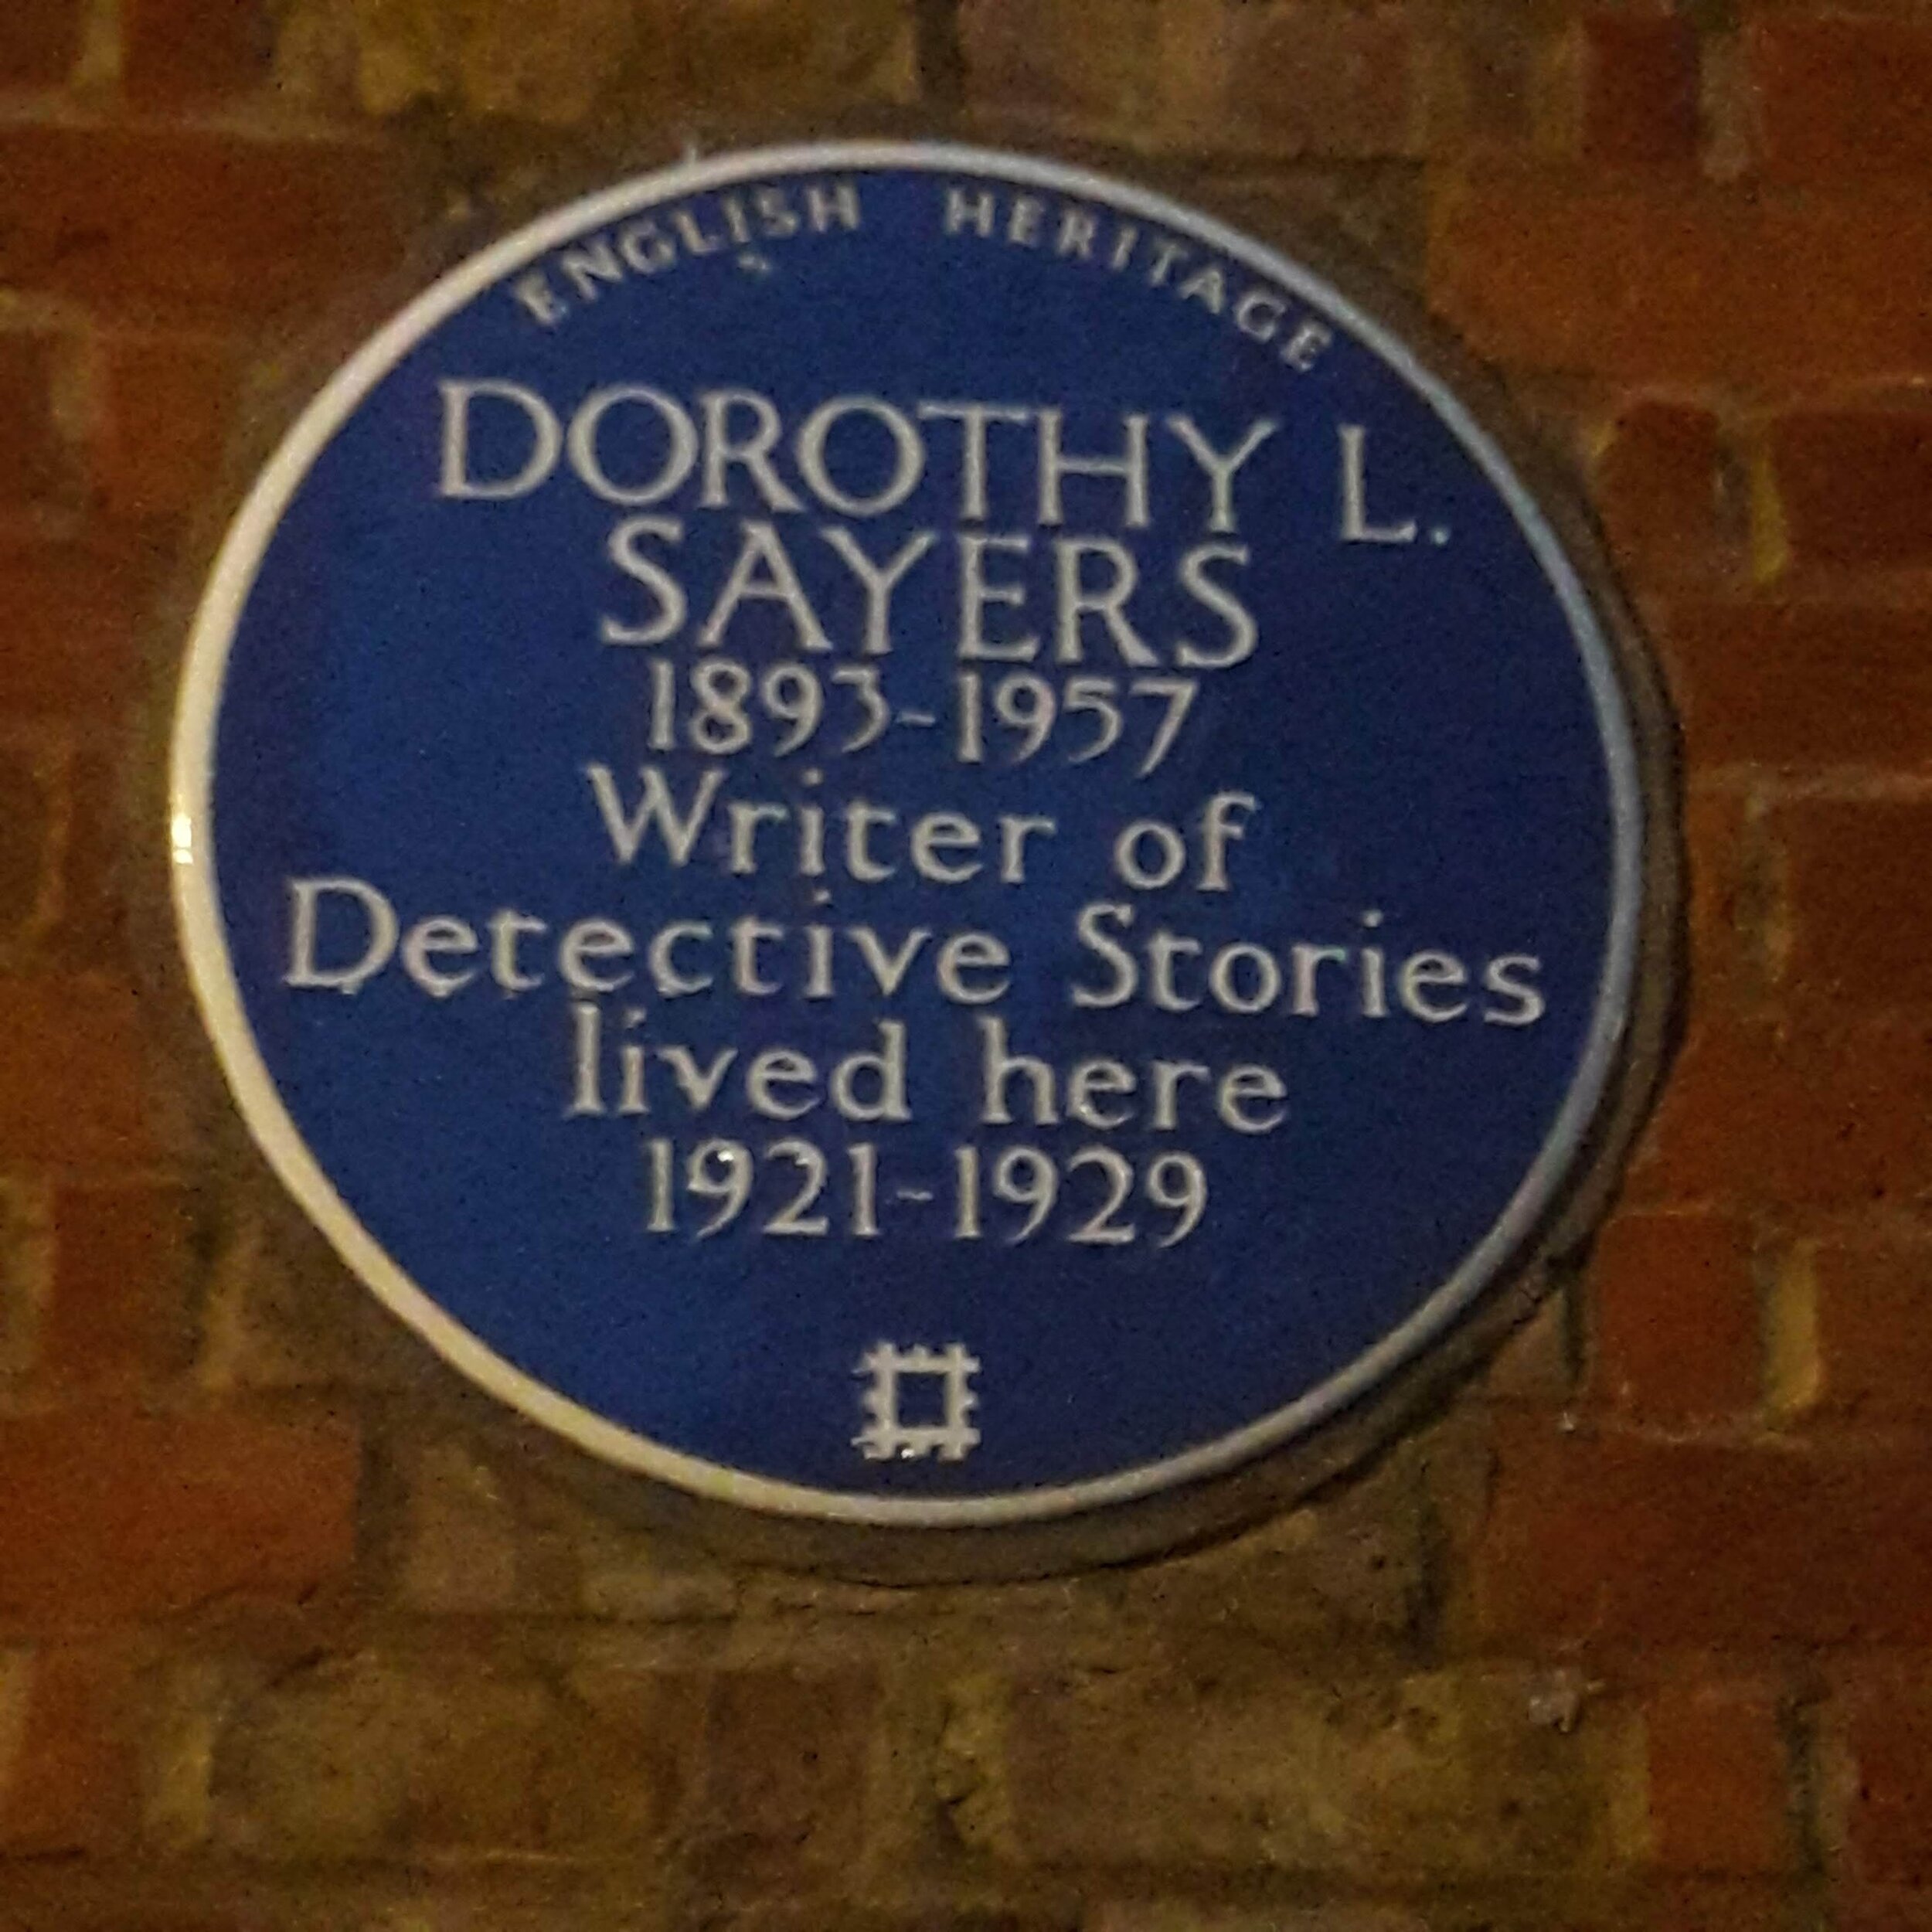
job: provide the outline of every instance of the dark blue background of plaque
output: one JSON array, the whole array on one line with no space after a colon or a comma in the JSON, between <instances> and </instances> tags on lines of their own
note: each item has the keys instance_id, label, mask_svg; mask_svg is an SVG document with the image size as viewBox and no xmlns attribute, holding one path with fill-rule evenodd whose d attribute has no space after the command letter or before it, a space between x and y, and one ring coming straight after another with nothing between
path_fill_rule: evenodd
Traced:
<instances>
[{"instance_id":1,"label":"dark blue background of plaque","mask_svg":"<svg viewBox=\"0 0 1932 1932\"><path fill-rule=\"evenodd\" d=\"M311 469L269 549L233 645L216 747L215 823L220 906L250 1022L291 1117L345 1202L402 1268L453 1317L529 1376L640 1436L722 1466L828 1490L940 1498L1090 1481L1216 1440L1317 1389L1410 1317L1496 1223L1545 1142L1585 1051L1611 923L1611 807L1600 735L1569 625L1508 507L1430 407L1368 349L1345 335L1304 376L1200 307L1100 267L940 231L944 175L864 173L865 229L775 243L765 276L721 253L611 292L547 332L495 287L431 333L371 393ZM630 774L642 757L647 651L600 645L598 614L638 607L604 558L616 511L563 474L535 497L507 505L438 500L439 378L517 379L568 408L594 387L639 380L685 396L715 384L764 390L794 417L836 393L1058 403L1075 450L1117 443L1120 411L1186 410L1224 442L1257 414L1285 424L1242 476L1239 498L1262 648L1236 672L1206 675L1200 707L1165 769L1137 783L1125 764L955 767L938 732L900 729L845 767L828 757L821 798L1058 816L1026 887L840 885L825 909L783 873L748 888L709 866L615 866L580 770L592 758ZM883 1014L910 1026L915 1125L848 1130L828 1107L785 1129L728 1105L707 1122L565 1119L570 1029L561 983L512 999L485 983L437 1003L390 970L355 997L287 991L287 877L339 872L371 880L411 920L514 906L561 925L600 912L645 933L672 916L866 920L883 931L981 926L1007 937L1019 964L1003 1014L1015 1045L1066 1067L1085 1054L1268 1063L1289 1083L1290 1119L1273 1134L970 1130L972 1023L917 973L898 1001L742 1002L722 993L654 1007L648 1036L710 1049L784 1041L826 1058L869 1043ZM1341 1003L1316 1019L1070 1009L1075 909L1130 895L1108 876L1107 841L1133 816L1189 820L1215 789L1250 789L1264 806L1233 860L1236 893L1140 895L1138 930L1349 944L1372 906L1389 953L1536 954L1549 1011L1533 1028L1364 1019ZM943 1185L954 1142L1071 1150L1104 1138L1134 1158L1181 1145L1206 1162L1213 1199L1203 1228L1174 1250L948 1240L944 1210L891 1202L896 1185ZM879 1144L887 1196L883 1240L777 1240L739 1228L705 1244L645 1234L642 1134L813 1135L833 1154L836 1216L848 1140ZM964 1462L862 1461L857 1361L876 1341L967 1345L979 1356L981 1445ZM1335 541L1337 420L1368 426L1372 512L1451 526L1448 546L1345 547ZM952 611L902 592L886 681L896 704L947 710ZM1158 430L1155 529L1130 534L1157 577L1201 529L1199 480ZM922 524L953 530L951 431L934 428L934 472L905 510L852 527L875 556ZM699 607L724 569L726 517L692 513L681 568ZM804 760L735 759L727 795L797 799ZM1114 486L1072 484L1068 529L1119 532ZM815 514L778 520L823 583ZM985 527L1032 531L1029 504L1005 490ZM1199 609L1172 596L1144 606L1216 634ZM782 621L739 655L791 656Z\"/></svg>"}]
</instances>

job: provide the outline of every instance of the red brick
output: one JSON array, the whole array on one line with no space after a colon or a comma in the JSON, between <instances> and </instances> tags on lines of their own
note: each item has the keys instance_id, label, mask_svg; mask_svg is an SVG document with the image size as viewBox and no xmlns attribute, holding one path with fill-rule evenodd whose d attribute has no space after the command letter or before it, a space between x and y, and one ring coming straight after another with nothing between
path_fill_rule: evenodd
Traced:
<instances>
[{"instance_id":1,"label":"red brick","mask_svg":"<svg viewBox=\"0 0 1932 1932\"><path fill-rule=\"evenodd\" d=\"M1880 1417L1922 1417L1932 1413L1932 1248L1878 1241L1823 1242L1813 1254L1817 1347L1822 1372L1818 1403L1829 1412Z\"/></svg>"},{"instance_id":2,"label":"red brick","mask_svg":"<svg viewBox=\"0 0 1932 1932\"><path fill-rule=\"evenodd\" d=\"M1741 1647L1782 1642L1922 1642L1932 1638L1932 1464L1842 1449L1652 1440L1607 1432L1566 1434L1512 1417L1498 1430L1496 1483L1478 1556L1478 1591L1486 1628L1503 1639L1547 1644L1580 1641Z\"/></svg>"},{"instance_id":3,"label":"red brick","mask_svg":"<svg viewBox=\"0 0 1932 1932\"><path fill-rule=\"evenodd\" d=\"M1789 971L1797 990L1872 1009L1932 1001L1932 950L1926 944L1923 893L1932 865L1932 800L1807 800L1784 805L1770 822L1785 854L1791 934Z\"/></svg>"},{"instance_id":4,"label":"red brick","mask_svg":"<svg viewBox=\"0 0 1932 1932\"><path fill-rule=\"evenodd\" d=\"M1889 1670L1848 1687L1832 1714L1852 1762L1853 1783L1843 1828L1853 1865L1860 1876L1883 1882L1923 1883L1932 1878L1932 1687L1915 1674Z\"/></svg>"},{"instance_id":5,"label":"red brick","mask_svg":"<svg viewBox=\"0 0 1932 1932\"><path fill-rule=\"evenodd\" d=\"M52 397L58 347L55 338L46 334L0 330L0 447L6 451L6 461L0 466L0 509L15 509L46 502L60 494L69 470L68 456L56 423Z\"/></svg>"},{"instance_id":6,"label":"red brick","mask_svg":"<svg viewBox=\"0 0 1932 1932\"><path fill-rule=\"evenodd\" d=\"M1660 628L1692 769L1753 764L1794 769L1848 765L1917 771L1932 762L1932 611L1847 604L1685 601L1662 606Z\"/></svg>"},{"instance_id":7,"label":"red brick","mask_svg":"<svg viewBox=\"0 0 1932 1932\"><path fill-rule=\"evenodd\" d=\"M1600 1396L1619 1406L1648 1415L1675 1416L1735 1413L1753 1407L1760 1388L1760 1338L1750 1228L1740 1219L1720 1213L1628 1213L1611 1222L1598 1239L1590 1274L1595 1313L1594 1386Z\"/></svg>"},{"instance_id":8,"label":"red brick","mask_svg":"<svg viewBox=\"0 0 1932 1932\"><path fill-rule=\"evenodd\" d=\"M1796 1859L1787 1754L1776 1695L1761 1685L1673 1682L1654 1688L1645 1699L1651 1849L1655 1862L1672 1870L1745 1876L1787 1871Z\"/></svg>"},{"instance_id":9,"label":"red brick","mask_svg":"<svg viewBox=\"0 0 1932 1932\"><path fill-rule=\"evenodd\" d=\"M1522 147L1535 134L1539 71L1545 60L1542 21L1513 0L1460 6L1440 19L1437 31L1443 36L1434 57L1440 73L1452 76L1459 131L1478 145L1505 151Z\"/></svg>"},{"instance_id":10,"label":"red brick","mask_svg":"<svg viewBox=\"0 0 1932 1932\"><path fill-rule=\"evenodd\" d=\"M1123 1901L1090 1907L1079 1922L1079 1932L1431 1932L1427 1921L1406 1907L1345 1903L1266 1907L1178 1899ZM926 1932L1045 1932L1045 1928L1014 1920L982 1923L975 1918L956 1922L949 1917L942 1926L932 1926ZM900 1928L876 1927L872 1932L920 1932L920 1928L909 1926ZM785 1932L818 1932L801 1926ZM854 1927L850 1932L868 1932L868 1929Z\"/></svg>"},{"instance_id":11,"label":"red brick","mask_svg":"<svg viewBox=\"0 0 1932 1932\"><path fill-rule=\"evenodd\" d=\"M974 106L995 115L1011 114L1128 134L1147 124L1152 87L1157 9L1141 0L962 0L959 24L967 96Z\"/></svg>"},{"instance_id":12,"label":"red brick","mask_svg":"<svg viewBox=\"0 0 1932 1932\"><path fill-rule=\"evenodd\" d=\"M1684 808L1692 996L1697 1011L1710 1017L1742 1009L1757 992L1764 947L1753 877L1753 840L1743 800L1734 794L1702 793L1688 798Z\"/></svg>"},{"instance_id":13,"label":"red brick","mask_svg":"<svg viewBox=\"0 0 1932 1932\"><path fill-rule=\"evenodd\" d=\"M1674 578L1688 572L1707 571L1723 560L1725 543L1719 518L1722 443L1718 420L1708 409L1654 400L1635 403L1617 418L1596 464L1594 494L1618 561L1638 580Z\"/></svg>"},{"instance_id":14,"label":"red brick","mask_svg":"<svg viewBox=\"0 0 1932 1932\"><path fill-rule=\"evenodd\" d=\"M96 454L96 478L105 509L114 516L173 515L191 509L216 481L236 389L232 356L219 345L190 339L117 338L107 343L104 373L104 430Z\"/></svg>"},{"instance_id":15,"label":"red brick","mask_svg":"<svg viewBox=\"0 0 1932 1932\"><path fill-rule=\"evenodd\" d=\"M83 29L83 0L22 0L0 9L0 87L57 86L66 79L79 55Z\"/></svg>"},{"instance_id":16,"label":"red brick","mask_svg":"<svg viewBox=\"0 0 1932 1932\"><path fill-rule=\"evenodd\" d=\"M1835 1889L1831 1932L1932 1932L1932 1889L1840 1886Z\"/></svg>"},{"instance_id":17,"label":"red brick","mask_svg":"<svg viewBox=\"0 0 1932 1932\"><path fill-rule=\"evenodd\" d=\"M733 1870L842 1869L858 1855L862 1840L866 1756L877 1693L870 1676L855 1672L827 1675L774 1668L723 1674L713 1688L706 1725L703 1820L698 1830L702 1855L710 1866Z\"/></svg>"},{"instance_id":18,"label":"red brick","mask_svg":"<svg viewBox=\"0 0 1932 1932\"><path fill-rule=\"evenodd\" d=\"M1773 427L1770 454L1790 556L1795 563L1856 567L1932 565L1932 410L1820 412L1785 417Z\"/></svg>"},{"instance_id":19,"label":"red brick","mask_svg":"<svg viewBox=\"0 0 1932 1932\"><path fill-rule=\"evenodd\" d=\"M1920 1204L1932 1199L1932 1112L1924 1097L1932 1089L1932 1026L1917 1021L1859 1022L1835 1031L1815 1024L1788 1033L1766 1022L1721 1023L1696 1029L1674 1068L1630 1179L1632 1196L1647 1201L1722 1202L1774 1206Z\"/></svg>"},{"instance_id":20,"label":"red brick","mask_svg":"<svg viewBox=\"0 0 1932 1932\"><path fill-rule=\"evenodd\" d=\"M124 88L131 99L144 106L189 105L214 100L248 91L267 80L272 37L270 25L255 0L121 0Z\"/></svg>"},{"instance_id":21,"label":"red brick","mask_svg":"<svg viewBox=\"0 0 1932 1932\"><path fill-rule=\"evenodd\" d=\"M1932 359L1932 317L1920 294L1932 267L1932 195L1899 189L1842 196L1759 197L1741 189L1606 187L1522 170L1492 172L1448 185L1437 197L1432 219L1428 281L1432 301L1482 354L1519 365L1651 380L1727 379L1753 381L1913 372Z\"/></svg>"},{"instance_id":22,"label":"red brick","mask_svg":"<svg viewBox=\"0 0 1932 1932\"><path fill-rule=\"evenodd\" d=\"M83 745L73 760L68 788L68 817L62 858L56 916L43 950L66 964L81 968L105 968L125 977L131 961L121 849L128 810L123 792L125 777L119 761L93 745Z\"/></svg>"},{"instance_id":23,"label":"red brick","mask_svg":"<svg viewBox=\"0 0 1932 1932\"><path fill-rule=\"evenodd\" d=\"M0 978L0 1036L8 1045L0 1069L0 1162L45 1166L135 1165L151 1163L172 1150L181 1137L175 1104L159 1090L151 1075L137 989L129 985L43 975Z\"/></svg>"},{"instance_id":24,"label":"red brick","mask_svg":"<svg viewBox=\"0 0 1932 1932\"><path fill-rule=\"evenodd\" d=\"M1609 1893L1607 1907L1593 1916L1564 1917L1562 1932L1812 1932L1801 1916L1795 1918L1791 1886L1776 1881L1716 1879L1685 1876L1667 1884L1648 1886L1631 1893L1627 1903Z\"/></svg>"},{"instance_id":25,"label":"red brick","mask_svg":"<svg viewBox=\"0 0 1932 1932\"><path fill-rule=\"evenodd\" d=\"M0 127L0 281L96 301L117 311L206 318L232 325L281 315L384 273L399 260L399 199L395 157L374 146L256 139L209 131L19 124Z\"/></svg>"},{"instance_id":26,"label":"red brick","mask_svg":"<svg viewBox=\"0 0 1932 1932\"><path fill-rule=\"evenodd\" d=\"M1923 175L1932 164L1932 29L1914 20L1849 17L1809 18L1796 14L1757 21L1746 36L1747 73L1761 134L1765 171L1774 179L1801 181L1882 172Z\"/></svg>"},{"instance_id":27,"label":"red brick","mask_svg":"<svg viewBox=\"0 0 1932 1932\"><path fill-rule=\"evenodd\" d=\"M139 637L150 594L148 573L141 560L123 550L78 543L46 544L0 539L0 607L7 615L0 628L0 710L14 716L124 711L142 692Z\"/></svg>"},{"instance_id":28,"label":"red brick","mask_svg":"<svg viewBox=\"0 0 1932 1932\"><path fill-rule=\"evenodd\" d=\"M1614 168L1669 167L1688 170L1695 165L1699 143L1700 49L1698 35L1689 22L1666 17L1605 14L1580 22L1582 57L1580 150L1593 164Z\"/></svg>"},{"instance_id":29,"label":"red brick","mask_svg":"<svg viewBox=\"0 0 1932 1932\"><path fill-rule=\"evenodd\" d=\"M236 1414L159 1417L93 1409L85 1413L0 1418L0 1546L9 1553L0 1573L0 1624L38 1631L87 1628L192 1610L223 1599L297 1603L346 1570L353 1560L359 1447L355 1431L343 1422L269 1420Z\"/></svg>"},{"instance_id":30,"label":"red brick","mask_svg":"<svg viewBox=\"0 0 1932 1932\"><path fill-rule=\"evenodd\" d=\"M43 760L0 743L0 943L15 940L29 927L45 903L53 862L53 808Z\"/></svg>"},{"instance_id":31,"label":"red brick","mask_svg":"<svg viewBox=\"0 0 1932 1932\"><path fill-rule=\"evenodd\" d=\"M173 1185L124 1185L104 1187L62 1186L54 1194L53 1276L50 1300L41 1318L38 1369L43 1383L64 1389L133 1389L179 1368L186 1354L185 1312L194 1229L190 1198Z\"/></svg>"},{"instance_id":32,"label":"red brick","mask_svg":"<svg viewBox=\"0 0 1932 1932\"><path fill-rule=\"evenodd\" d=\"M1323 2L1281 7L1220 0L1220 4L1171 9L1162 45L1161 72L1174 136L1190 145L1209 149L1353 158L1406 155L1417 150L1411 103L1415 59L1409 22L1400 7L1345 7Z\"/></svg>"},{"instance_id":33,"label":"red brick","mask_svg":"<svg viewBox=\"0 0 1932 1932\"><path fill-rule=\"evenodd\" d=\"M9 1787L0 1804L0 1852L37 1855L102 1852L120 1848L132 1834L137 1781L131 1719L134 1687L131 1662L121 1654L76 1647L43 1650L32 1661L25 1730Z\"/></svg>"}]
</instances>

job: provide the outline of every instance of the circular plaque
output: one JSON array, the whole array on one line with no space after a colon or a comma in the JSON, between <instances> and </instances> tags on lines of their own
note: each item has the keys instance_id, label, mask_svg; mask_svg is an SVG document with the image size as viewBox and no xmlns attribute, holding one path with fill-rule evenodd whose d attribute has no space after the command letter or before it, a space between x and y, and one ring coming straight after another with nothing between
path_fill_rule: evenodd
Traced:
<instances>
[{"instance_id":1,"label":"circular plaque","mask_svg":"<svg viewBox=\"0 0 1932 1932\"><path fill-rule=\"evenodd\" d=\"M226 539L196 624L175 726L172 828L179 922L198 999L247 1125L284 1182L362 1281L465 1376L600 1458L701 1495L794 1516L906 1528L1019 1524L1172 1491L1315 1430L1438 1342L1540 1231L1601 1121L1630 1020L1644 889L1645 804L1620 656L1566 540L1437 363L1307 265L1170 200L1075 167L939 145L861 142L731 154L624 183L529 225L439 280L333 376L264 470Z\"/></svg>"}]
</instances>

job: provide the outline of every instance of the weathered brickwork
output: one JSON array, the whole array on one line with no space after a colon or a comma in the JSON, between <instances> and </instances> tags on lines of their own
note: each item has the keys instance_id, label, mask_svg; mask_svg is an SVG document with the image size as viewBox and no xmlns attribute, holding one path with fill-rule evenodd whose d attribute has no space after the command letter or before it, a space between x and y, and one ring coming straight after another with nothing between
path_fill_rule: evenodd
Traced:
<instances>
[{"instance_id":1,"label":"weathered brickwork","mask_svg":"<svg viewBox=\"0 0 1932 1932\"><path fill-rule=\"evenodd\" d=\"M1920 1932L1932 1927L1932 15L1910 0L3 0L0 70L0 1932ZM906 1590L813 1580L628 1526L415 1394L421 1365L358 1288L271 1213L184 1028L162 913L158 738L184 577L204 557L229 449L317 316L364 315L434 226L706 142L851 121L1107 146L1251 202L1332 219L1498 370L1597 512L1680 713L1690 896L1681 1049L1618 1206L1575 1277L1477 1381L1357 1480L1213 1549L1066 1581Z\"/></svg>"}]
</instances>

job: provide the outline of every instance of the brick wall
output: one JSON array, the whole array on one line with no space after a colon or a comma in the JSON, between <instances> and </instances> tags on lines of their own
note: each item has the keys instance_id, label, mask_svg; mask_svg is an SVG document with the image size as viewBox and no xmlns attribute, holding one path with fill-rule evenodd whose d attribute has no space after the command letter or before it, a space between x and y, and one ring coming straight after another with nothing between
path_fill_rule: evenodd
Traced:
<instances>
[{"instance_id":1,"label":"brick wall","mask_svg":"<svg viewBox=\"0 0 1932 1932\"><path fill-rule=\"evenodd\" d=\"M1932 11L1799 0L5 0L0 55L0 1927L43 1932L1903 1932L1932 1926ZM733 1564L617 1524L420 1410L417 1358L334 1267L275 1229L169 1005L155 746L177 636L152 616L201 534L242 398L315 313L367 298L436 218L661 155L692 131L757 130L872 108L994 139L1099 140L1256 202L1339 220L1491 362L1597 505L1684 721L1692 973L1681 1056L1617 1210L1580 1277L1440 1418L1349 1486L1206 1553L1046 1584L887 1592Z\"/></svg>"}]
</instances>

